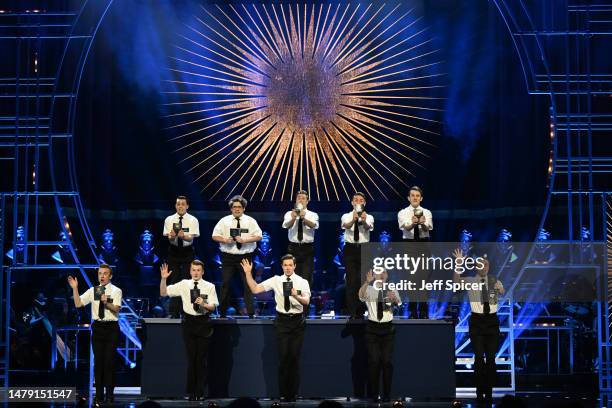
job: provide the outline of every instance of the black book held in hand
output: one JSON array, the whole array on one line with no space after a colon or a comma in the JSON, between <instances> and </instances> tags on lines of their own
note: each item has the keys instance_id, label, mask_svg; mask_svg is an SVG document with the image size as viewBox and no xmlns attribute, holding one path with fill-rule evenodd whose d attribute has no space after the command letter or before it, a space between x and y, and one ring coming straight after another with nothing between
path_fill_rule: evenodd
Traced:
<instances>
[{"instance_id":1,"label":"black book held in hand","mask_svg":"<svg viewBox=\"0 0 612 408\"><path fill-rule=\"evenodd\" d=\"M283 284L283 296L291 296L291 292L293 287L293 282L291 281L284 281Z\"/></svg>"},{"instance_id":2,"label":"black book held in hand","mask_svg":"<svg viewBox=\"0 0 612 408\"><path fill-rule=\"evenodd\" d=\"M230 237L234 238L241 235L241 233L248 233L249 231L249 229L241 228L230 228Z\"/></svg>"},{"instance_id":3,"label":"black book held in hand","mask_svg":"<svg viewBox=\"0 0 612 408\"><path fill-rule=\"evenodd\" d=\"M95 286L94 289L94 300L99 301L100 301L101 297L105 292L105 286L101 286Z\"/></svg>"},{"instance_id":4,"label":"black book held in hand","mask_svg":"<svg viewBox=\"0 0 612 408\"><path fill-rule=\"evenodd\" d=\"M190 291L190 295L191 303L195 303L196 300L199 296L200 298L200 293L199 289L191 289Z\"/></svg>"}]
</instances>

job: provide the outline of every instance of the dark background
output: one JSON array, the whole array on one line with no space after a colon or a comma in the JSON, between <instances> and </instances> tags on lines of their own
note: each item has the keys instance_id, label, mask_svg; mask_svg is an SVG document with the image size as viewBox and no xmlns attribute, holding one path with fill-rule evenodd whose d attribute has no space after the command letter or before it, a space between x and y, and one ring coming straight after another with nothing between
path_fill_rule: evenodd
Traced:
<instances>
[{"instance_id":1,"label":"dark background","mask_svg":"<svg viewBox=\"0 0 612 408\"><path fill-rule=\"evenodd\" d=\"M433 141L436 147L429 152L432 156L407 184L417 184L424 189L424 206L432 210L434 217L433 239L440 241L456 240L460 231L467 227L479 241L493 241L501 228L509 228L517 242L533 240L546 197L547 164L549 152L548 122L548 99L527 94L518 57L496 10L487 2L447 1L416 3L415 15L423 15L421 26L428 27L443 61L441 71L447 74L440 81L444 83L440 133ZM134 255L139 235L145 228L153 231L162 255L165 244L159 242L163 218L173 212L174 197L185 193L191 200L191 211L200 218L202 236L197 243L198 254L205 259L213 255L215 247L209 237L215 222L228 210L224 200L210 201L200 192L201 186L177 163L182 157L172 151L177 147L167 140L173 135L166 130L164 80L172 77L166 68L179 34L185 33L185 23L203 14L197 2L121 2L113 5L98 34L85 70L78 103L76 140L80 190L86 207L91 210L89 221L96 238L106 227L114 230L117 248L126 256ZM320 213L322 221L319 236L319 257L326 263L330 261L337 246L340 215L350 209L348 200L338 202L311 202L310 208ZM269 232L275 255L280 256L286 246L286 237L280 226L282 214L291 206L290 202L251 202L246 210L259 220L263 230ZM400 237L396 221L396 212L408 204L400 197L392 201L375 200L367 205L377 220L373 240L385 229L396 239Z\"/></svg>"}]
</instances>

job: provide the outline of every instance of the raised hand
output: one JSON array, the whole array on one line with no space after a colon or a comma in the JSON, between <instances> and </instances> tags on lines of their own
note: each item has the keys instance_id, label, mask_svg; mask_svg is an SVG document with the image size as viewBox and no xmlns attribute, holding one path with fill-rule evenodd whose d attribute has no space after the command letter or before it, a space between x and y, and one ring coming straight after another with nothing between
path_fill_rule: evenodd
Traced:
<instances>
[{"instance_id":1,"label":"raised hand","mask_svg":"<svg viewBox=\"0 0 612 408\"><path fill-rule=\"evenodd\" d=\"M160 274L162 279L166 279L171 275L172 271L169 271L168 267L169 266L165 263L160 266Z\"/></svg>"},{"instance_id":2,"label":"raised hand","mask_svg":"<svg viewBox=\"0 0 612 408\"><path fill-rule=\"evenodd\" d=\"M499 280L495 282L494 288L502 295L504 295L505 291L505 290L502 283Z\"/></svg>"},{"instance_id":3,"label":"raised hand","mask_svg":"<svg viewBox=\"0 0 612 408\"><path fill-rule=\"evenodd\" d=\"M464 257L464 255L461 249L459 248L458 248L454 250L452 254L456 259L460 259Z\"/></svg>"},{"instance_id":4,"label":"raised hand","mask_svg":"<svg viewBox=\"0 0 612 408\"><path fill-rule=\"evenodd\" d=\"M78 282L76 278L72 276L68 276L68 282L71 288L76 289L78 288Z\"/></svg>"}]
</instances>

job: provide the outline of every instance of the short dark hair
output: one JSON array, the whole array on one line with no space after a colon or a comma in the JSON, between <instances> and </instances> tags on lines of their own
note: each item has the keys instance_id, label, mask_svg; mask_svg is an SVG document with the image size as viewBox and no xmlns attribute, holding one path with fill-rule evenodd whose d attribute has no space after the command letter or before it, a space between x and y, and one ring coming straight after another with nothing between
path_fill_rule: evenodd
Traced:
<instances>
[{"instance_id":1,"label":"short dark hair","mask_svg":"<svg viewBox=\"0 0 612 408\"><path fill-rule=\"evenodd\" d=\"M281 257L281 266L283 262L285 260L292 260L294 265L296 264L296 258L291 254L287 254Z\"/></svg>"},{"instance_id":2,"label":"short dark hair","mask_svg":"<svg viewBox=\"0 0 612 408\"><path fill-rule=\"evenodd\" d=\"M297 196L301 194L306 195L309 200L309 193L305 190L300 190L298 191L297 191L296 195L295 195L297 199Z\"/></svg>"},{"instance_id":3,"label":"short dark hair","mask_svg":"<svg viewBox=\"0 0 612 408\"><path fill-rule=\"evenodd\" d=\"M356 196L360 196L365 200L366 200L366 196L363 192L357 191L353 193L352 197L354 198Z\"/></svg>"},{"instance_id":4,"label":"short dark hair","mask_svg":"<svg viewBox=\"0 0 612 408\"><path fill-rule=\"evenodd\" d=\"M415 185L416 186L412 186L409 190L408 194L409 196L411 191L416 191L420 193L421 195L422 196L423 196L423 192L421 188Z\"/></svg>"},{"instance_id":5,"label":"short dark hair","mask_svg":"<svg viewBox=\"0 0 612 408\"><path fill-rule=\"evenodd\" d=\"M178 195L180 196L177 196L176 200L185 200L187 205L189 205L189 200L186 196L182 195Z\"/></svg>"},{"instance_id":6,"label":"short dark hair","mask_svg":"<svg viewBox=\"0 0 612 408\"><path fill-rule=\"evenodd\" d=\"M204 263L201 261L197 259L194 259L191 263L191 265L200 266L204 271Z\"/></svg>"},{"instance_id":7,"label":"short dark hair","mask_svg":"<svg viewBox=\"0 0 612 408\"><path fill-rule=\"evenodd\" d=\"M235 202L240 202L240 203L246 210L247 203L248 203L246 199L240 195L236 195L232 197L231 197L228 202L228 206L230 207L230 210Z\"/></svg>"},{"instance_id":8,"label":"short dark hair","mask_svg":"<svg viewBox=\"0 0 612 408\"><path fill-rule=\"evenodd\" d=\"M105 269L109 271L111 275L113 274L113 270L112 270L111 266L105 263L103 263L98 266L98 269Z\"/></svg>"}]
</instances>

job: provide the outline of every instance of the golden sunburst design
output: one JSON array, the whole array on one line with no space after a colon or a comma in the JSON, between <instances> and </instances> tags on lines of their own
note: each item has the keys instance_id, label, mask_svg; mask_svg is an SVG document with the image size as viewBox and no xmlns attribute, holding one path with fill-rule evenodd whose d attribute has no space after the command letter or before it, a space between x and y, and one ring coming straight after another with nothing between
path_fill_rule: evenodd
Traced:
<instances>
[{"instance_id":1,"label":"golden sunburst design","mask_svg":"<svg viewBox=\"0 0 612 408\"><path fill-rule=\"evenodd\" d=\"M291 199L296 189L306 189L316 200L338 200L349 197L356 190L365 191L372 199L403 194L415 167L422 167L439 123L434 117L440 97L431 95L442 86L432 82L440 76L431 38L425 38L426 29L418 29L418 19L411 16L412 10L399 13L400 4L393 7L356 4L271 4L202 7L202 14L181 38L171 69L176 78L166 81L176 88L165 93L175 99L167 104L174 111L166 117L174 122L167 128L173 132L171 140L181 143L176 150L210 200L238 193L260 200Z\"/></svg>"}]
</instances>

